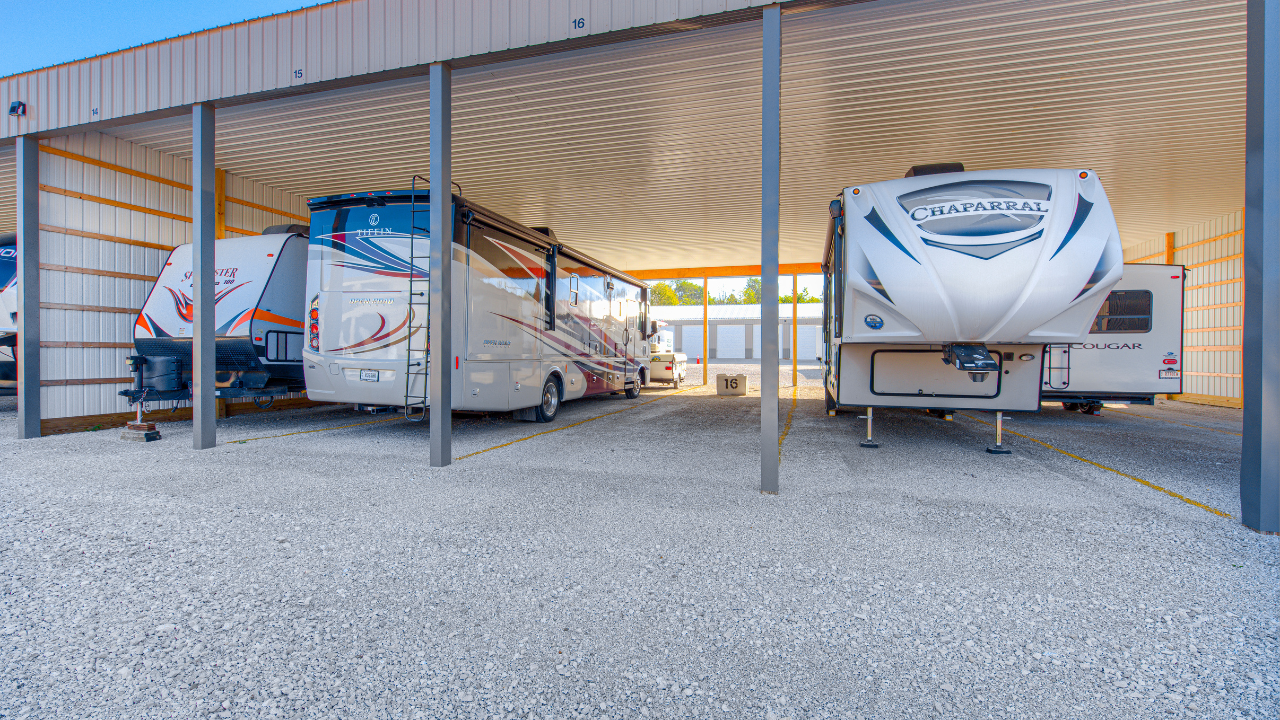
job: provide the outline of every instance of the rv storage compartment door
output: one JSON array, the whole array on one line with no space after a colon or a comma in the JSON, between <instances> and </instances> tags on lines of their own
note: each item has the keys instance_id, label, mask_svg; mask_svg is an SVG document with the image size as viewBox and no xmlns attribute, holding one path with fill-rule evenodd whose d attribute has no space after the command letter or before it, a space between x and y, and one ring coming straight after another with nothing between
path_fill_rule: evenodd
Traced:
<instances>
[{"instance_id":1,"label":"rv storage compartment door","mask_svg":"<svg viewBox=\"0 0 1280 720\"><path fill-rule=\"evenodd\" d=\"M972 382L969 374L942 362L941 350L924 350L877 350L872 355L871 392L876 395L895 396L932 396L952 398L991 398L999 395L1001 380L1001 372L991 372L984 382ZM999 353L990 353L998 365L1001 361Z\"/></svg>"},{"instance_id":2,"label":"rv storage compartment door","mask_svg":"<svg viewBox=\"0 0 1280 720\"><path fill-rule=\"evenodd\" d=\"M501 361L493 362L477 362L471 361L464 364L465 381L462 390L462 408L467 410L484 411L505 411L510 409L508 398L508 387L510 383L510 363Z\"/></svg>"}]
</instances>

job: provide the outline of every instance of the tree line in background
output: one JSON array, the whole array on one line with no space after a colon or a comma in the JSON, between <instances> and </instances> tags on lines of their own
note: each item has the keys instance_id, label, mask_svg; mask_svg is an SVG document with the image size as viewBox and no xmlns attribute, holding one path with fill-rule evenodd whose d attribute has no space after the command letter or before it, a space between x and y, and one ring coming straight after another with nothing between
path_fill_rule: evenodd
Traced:
<instances>
[{"instance_id":1,"label":"tree line in background","mask_svg":"<svg viewBox=\"0 0 1280 720\"><path fill-rule=\"evenodd\" d=\"M657 282L651 285L649 294L650 304L656 306L701 305L703 301L703 287L701 283L683 280ZM710 304L733 305L759 304L762 290L762 282L760 278L747 278L745 287L740 293L732 292L709 298ZM797 302L802 303L821 303L823 298L810 295L807 289L801 288ZM779 296L779 303L792 303L792 293Z\"/></svg>"}]
</instances>

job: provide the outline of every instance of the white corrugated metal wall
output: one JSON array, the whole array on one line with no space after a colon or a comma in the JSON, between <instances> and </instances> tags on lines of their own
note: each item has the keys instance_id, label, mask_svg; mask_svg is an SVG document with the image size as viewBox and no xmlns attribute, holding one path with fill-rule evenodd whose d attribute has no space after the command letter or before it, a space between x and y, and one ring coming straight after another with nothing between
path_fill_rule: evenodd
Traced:
<instances>
[{"instance_id":1,"label":"white corrugated metal wall","mask_svg":"<svg viewBox=\"0 0 1280 720\"><path fill-rule=\"evenodd\" d=\"M1242 210L1173 233L1173 263L1185 265L1183 387L1185 400L1238 406L1241 399L1243 288L1243 242L1244 214ZM1166 246L1160 242L1150 241L1126 250L1126 257L1131 262L1162 263L1166 261Z\"/></svg>"},{"instance_id":2,"label":"white corrugated metal wall","mask_svg":"<svg viewBox=\"0 0 1280 720\"><path fill-rule=\"evenodd\" d=\"M0 147L0 200L0 224L0 232L12 232L16 226L16 203L3 201L16 197L16 154L14 146Z\"/></svg>"},{"instance_id":3,"label":"white corrugated metal wall","mask_svg":"<svg viewBox=\"0 0 1280 720\"><path fill-rule=\"evenodd\" d=\"M128 382L125 358L132 353L132 324L171 248L190 241L191 190L180 187L190 182L190 162L109 136L89 133L50 139L42 148L40 164L41 336L42 417L55 418L125 412L129 407L116 393ZM305 200L232 175L227 182L229 196L305 217ZM227 202L227 224L256 232L268 225L298 221L279 214ZM79 157L111 166L102 167Z\"/></svg>"}]
</instances>

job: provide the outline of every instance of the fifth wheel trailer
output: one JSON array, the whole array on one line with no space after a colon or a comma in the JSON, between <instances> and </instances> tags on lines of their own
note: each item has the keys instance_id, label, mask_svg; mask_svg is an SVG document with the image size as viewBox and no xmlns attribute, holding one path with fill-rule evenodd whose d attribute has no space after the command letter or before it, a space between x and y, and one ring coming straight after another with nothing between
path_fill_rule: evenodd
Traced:
<instances>
[{"instance_id":1,"label":"fifth wheel trailer","mask_svg":"<svg viewBox=\"0 0 1280 720\"><path fill-rule=\"evenodd\" d=\"M648 370L647 285L557 241L549 230L528 228L454 194L452 321L453 410L514 411L516 418L546 422L554 418L562 401L622 391L635 398L646 381ZM308 341L303 353L308 396L315 400L426 410L431 404L427 396L428 272L428 190L363 192L311 199L312 223L307 277Z\"/></svg>"},{"instance_id":2,"label":"fifth wheel trailer","mask_svg":"<svg viewBox=\"0 0 1280 720\"><path fill-rule=\"evenodd\" d=\"M915 167L905 178L846 188L832 204L824 257L824 335L828 350L825 372L827 407L893 407L1037 412L1040 405L1042 354L1045 345L1084 342L1101 304L1122 276L1123 262L1118 230L1100 181L1092 170L1032 169L965 172L959 164Z\"/></svg>"},{"instance_id":3,"label":"fifth wheel trailer","mask_svg":"<svg viewBox=\"0 0 1280 720\"><path fill-rule=\"evenodd\" d=\"M1062 402L1066 409L1094 413L1106 402L1153 404L1156 394L1181 394L1182 379L1184 271L1181 265L1125 264L1123 277L1104 300L1084 342L1049 345L1044 355L1042 400Z\"/></svg>"}]
</instances>

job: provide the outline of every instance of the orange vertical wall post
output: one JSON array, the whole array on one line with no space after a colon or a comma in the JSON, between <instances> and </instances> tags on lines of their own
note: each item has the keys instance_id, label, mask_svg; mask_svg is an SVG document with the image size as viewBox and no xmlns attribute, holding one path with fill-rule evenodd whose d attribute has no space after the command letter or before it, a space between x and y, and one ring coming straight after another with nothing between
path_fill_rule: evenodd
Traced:
<instances>
[{"instance_id":1,"label":"orange vertical wall post","mask_svg":"<svg viewBox=\"0 0 1280 720\"><path fill-rule=\"evenodd\" d=\"M709 378L708 364L709 366L709 357L707 345L709 340L708 283L708 277L703 277L703 328L702 353L703 385L708 384Z\"/></svg>"},{"instance_id":2,"label":"orange vertical wall post","mask_svg":"<svg viewBox=\"0 0 1280 720\"><path fill-rule=\"evenodd\" d=\"M1174 264L1175 246L1175 233L1169 231L1165 236L1165 264Z\"/></svg>"},{"instance_id":3,"label":"orange vertical wall post","mask_svg":"<svg viewBox=\"0 0 1280 720\"><path fill-rule=\"evenodd\" d=\"M798 387L798 354L797 350L798 338L798 275L793 273L792 314L792 336L791 349L792 371L792 381L793 387Z\"/></svg>"},{"instance_id":4,"label":"orange vertical wall post","mask_svg":"<svg viewBox=\"0 0 1280 720\"><path fill-rule=\"evenodd\" d=\"M224 169L215 169L215 239L224 239L226 236L226 174Z\"/></svg>"}]
</instances>

